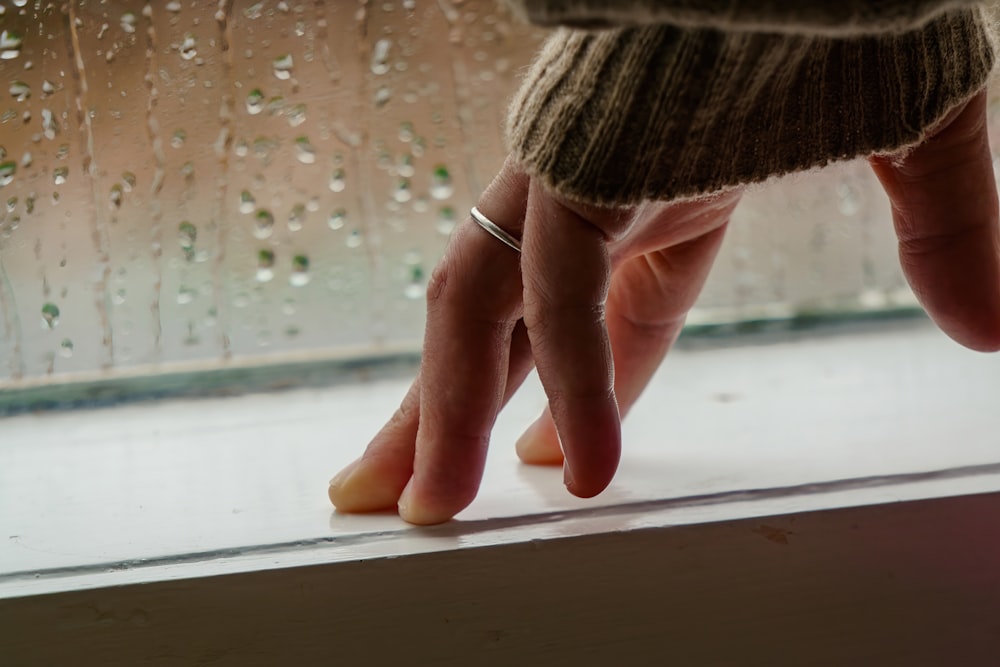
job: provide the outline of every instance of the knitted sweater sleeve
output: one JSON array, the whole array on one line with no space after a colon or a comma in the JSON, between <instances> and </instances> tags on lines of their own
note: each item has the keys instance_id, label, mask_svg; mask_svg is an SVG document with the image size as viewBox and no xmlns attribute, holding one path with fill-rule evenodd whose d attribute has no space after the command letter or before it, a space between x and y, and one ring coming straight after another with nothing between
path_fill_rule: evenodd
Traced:
<instances>
[{"instance_id":1,"label":"knitted sweater sleeve","mask_svg":"<svg viewBox=\"0 0 1000 667\"><path fill-rule=\"evenodd\" d=\"M977 4L983 0L638 0L507 0L514 10L525 19L537 25L572 25L590 28L661 23L691 27L711 27L727 30L835 35L850 35L910 30L919 27L941 13Z\"/></svg>"},{"instance_id":2,"label":"knitted sweater sleeve","mask_svg":"<svg viewBox=\"0 0 1000 667\"><path fill-rule=\"evenodd\" d=\"M934 123L985 85L995 57L982 8L974 4L943 0L846 0L837 3L795 0L513 0L528 16L577 25L615 23L627 7L639 7L625 23L653 22L594 31L561 27L553 33L536 58L511 106L506 130L511 151L527 171L563 195L584 202L609 205L691 197L838 160L899 149L915 144ZM729 7L706 26L696 25L699 8ZM784 30L760 29L760 25L782 22L781 8L813 7L785 14ZM614 13L596 14L589 9L615 7ZM885 9L873 19L864 8Z\"/></svg>"}]
</instances>

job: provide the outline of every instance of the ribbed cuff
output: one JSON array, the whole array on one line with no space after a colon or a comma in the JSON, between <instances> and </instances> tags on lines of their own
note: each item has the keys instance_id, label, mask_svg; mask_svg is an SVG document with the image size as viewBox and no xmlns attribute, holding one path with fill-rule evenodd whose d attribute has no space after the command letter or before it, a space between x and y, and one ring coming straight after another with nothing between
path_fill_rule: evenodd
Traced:
<instances>
[{"instance_id":1,"label":"ribbed cuff","mask_svg":"<svg viewBox=\"0 0 1000 667\"><path fill-rule=\"evenodd\" d=\"M542 26L601 27L643 26L657 24L739 31L793 33L812 35L843 36L915 30L943 12L979 4L982 0L812 0L505 0L514 12L531 23Z\"/></svg>"},{"instance_id":2,"label":"ribbed cuff","mask_svg":"<svg viewBox=\"0 0 1000 667\"><path fill-rule=\"evenodd\" d=\"M560 29L547 41L511 106L506 135L513 154L528 171L565 196L594 204L627 204L649 199L669 200L689 197L857 156L891 151L917 143L929 127L984 86L993 64L993 51L979 9L945 13L918 30L874 37L830 38L659 26L593 32Z\"/></svg>"}]
</instances>

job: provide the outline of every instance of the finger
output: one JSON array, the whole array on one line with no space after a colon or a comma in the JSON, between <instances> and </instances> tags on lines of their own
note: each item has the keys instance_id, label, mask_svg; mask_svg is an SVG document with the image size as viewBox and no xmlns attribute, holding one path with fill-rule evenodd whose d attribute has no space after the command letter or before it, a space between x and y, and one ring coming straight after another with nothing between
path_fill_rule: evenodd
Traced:
<instances>
[{"instance_id":1,"label":"finger","mask_svg":"<svg viewBox=\"0 0 1000 667\"><path fill-rule=\"evenodd\" d=\"M997 195L986 126L986 96L980 93L944 122L943 126L926 141L908 153L899 157L881 156L871 159L873 168L890 198L903 270L918 299L942 330L958 342L974 350L989 351L1000 349L1000 236L997 223Z\"/></svg>"},{"instance_id":2,"label":"finger","mask_svg":"<svg viewBox=\"0 0 1000 667\"><path fill-rule=\"evenodd\" d=\"M427 322L421 370L420 412L413 462L413 475L397 502L401 517L412 523L425 524L444 522L473 501L481 480L489 436L506 390L512 335L521 312L521 286L518 253L500 242L472 222L460 228L430 280L427 297ZM480 199L479 207L483 214L515 236L520 236L528 187L527 178L509 163Z\"/></svg>"},{"instance_id":3,"label":"finger","mask_svg":"<svg viewBox=\"0 0 1000 667\"><path fill-rule=\"evenodd\" d=\"M615 373L615 392L622 417L628 414L682 330L685 319L701 291L723 240L726 224L737 199L724 210L713 210L712 229L695 239L661 250L641 255L626 262L614 273L607 303L607 324L612 347ZM562 462L562 455L551 414L547 409L517 442L517 451L523 462L536 464L556 464Z\"/></svg>"},{"instance_id":4,"label":"finger","mask_svg":"<svg viewBox=\"0 0 1000 667\"><path fill-rule=\"evenodd\" d=\"M420 380L419 374L410 387L400 406L389 420L370 442L363 455L339 472L329 483L328 494L331 501L338 511L350 513L382 511L395 508L400 494L412 475L416 435L419 422Z\"/></svg>"},{"instance_id":5,"label":"finger","mask_svg":"<svg viewBox=\"0 0 1000 667\"><path fill-rule=\"evenodd\" d=\"M361 457L344 468L330 483L328 492L331 502L340 511L350 513L383 511L396 508L401 494L412 475L420 413L420 378L418 374L396 412L372 440ZM508 374L502 404L506 404L514 393L521 385L533 366L527 335L523 322L519 322L513 332L510 349Z\"/></svg>"},{"instance_id":6,"label":"finger","mask_svg":"<svg viewBox=\"0 0 1000 667\"><path fill-rule=\"evenodd\" d=\"M577 496L590 497L603 490L614 475L620 455L620 421L613 386L613 362L604 316L609 282L610 260L604 235L600 230L547 194L541 186L533 183L529 191L523 246L524 318L540 379L549 399L549 406L559 433L566 459L564 470L568 489Z\"/></svg>"},{"instance_id":7,"label":"finger","mask_svg":"<svg viewBox=\"0 0 1000 667\"><path fill-rule=\"evenodd\" d=\"M448 370L457 364L446 365L449 355L463 353L448 349L449 338L435 334L435 327L442 320L429 315L424 357L418 379L414 381L397 412L372 440L362 456L339 473L330 483L329 498L338 509L347 512L362 512L395 509L414 473L418 436L426 414L434 414L434 409L422 412L421 403L429 393L435 402L449 396L449 409L460 410L461 394L456 395L448 377ZM507 301L520 302L520 282L516 272L517 255L470 223L459 229L440 263L461 279L471 284L476 278L475 270L480 269L482 279L499 278L497 285L507 284ZM513 219L516 223L508 230L518 233L522 223L527 187L526 181L510 163L506 165L484 194L480 208L496 219ZM522 324L505 344L509 347L509 367L503 373L504 403L523 380L532 366L526 335ZM453 307L457 310L465 308L471 317L481 315L482 297L475 306L469 307L469 294L460 292L464 300ZM452 339L476 339L471 326L453 333ZM440 291L446 288L439 273L428 289ZM466 364L459 359L458 367L475 371L476 364ZM421 511L421 497L413 507L415 512ZM501 365L508 363L507 354L497 361ZM448 510L442 521L458 510ZM504 289L495 289L496 294L502 298ZM478 262L470 262L469 257L484 258ZM481 468L475 476L477 486ZM429 309L436 299L430 298Z\"/></svg>"}]
</instances>

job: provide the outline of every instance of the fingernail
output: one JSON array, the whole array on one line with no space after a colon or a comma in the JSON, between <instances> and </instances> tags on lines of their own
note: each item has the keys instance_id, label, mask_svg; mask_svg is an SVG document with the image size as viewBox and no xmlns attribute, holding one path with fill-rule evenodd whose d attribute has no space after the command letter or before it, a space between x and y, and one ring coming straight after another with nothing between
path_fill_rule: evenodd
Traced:
<instances>
[{"instance_id":1,"label":"fingernail","mask_svg":"<svg viewBox=\"0 0 1000 667\"><path fill-rule=\"evenodd\" d=\"M399 515L406 520L410 512L412 501L412 478L406 485L401 493L397 503L397 507Z\"/></svg>"},{"instance_id":2,"label":"fingernail","mask_svg":"<svg viewBox=\"0 0 1000 667\"><path fill-rule=\"evenodd\" d=\"M355 460L346 466L329 481L329 491L332 493L340 489L344 486L351 474L356 468L360 460Z\"/></svg>"},{"instance_id":3,"label":"fingernail","mask_svg":"<svg viewBox=\"0 0 1000 667\"><path fill-rule=\"evenodd\" d=\"M443 523L450 520L454 514L436 509L425 501L421 503L416 497L416 493L413 489L413 480L411 480L400 495L397 504L397 510L400 517L405 521L411 524L426 526Z\"/></svg>"}]
</instances>

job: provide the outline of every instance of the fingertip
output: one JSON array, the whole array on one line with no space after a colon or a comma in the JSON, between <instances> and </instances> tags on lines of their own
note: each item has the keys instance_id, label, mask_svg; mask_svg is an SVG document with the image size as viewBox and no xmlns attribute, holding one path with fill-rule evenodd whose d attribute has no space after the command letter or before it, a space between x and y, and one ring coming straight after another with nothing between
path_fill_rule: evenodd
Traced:
<instances>
[{"instance_id":1,"label":"fingertip","mask_svg":"<svg viewBox=\"0 0 1000 667\"><path fill-rule=\"evenodd\" d=\"M577 481L568 463L564 463L564 484L569 492L573 495L580 498L587 499L595 497L604 491L609 485L613 478L613 474L600 477L592 475L587 475L582 482Z\"/></svg>"},{"instance_id":2,"label":"fingertip","mask_svg":"<svg viewBox=\"0 0 1000 667\"><path fill-rule=\"evenodd\" d=\"M328 487L328 496L331 502L338 511L348 513L362 513L382 511L395 507L400 494L399 486L390 482L386 474L370 462L359 459L346 467L331 480Z\"/></svg>"},{"instance_id":3,"label":"fingertip","mask_svg":"<svg viewBox=\"0 0 1000 667\"><path fill-rule=\"evenodd\" d=\"M411 480L398 499L397 508L399 516L405 521L410 524L426 526L444 523L452 519L465 505L456 508L449 504L433 502L419 496Z\"/></svg>"},{"instance_id":4,"label":"fingertip","mask_svg":"<svg viewBox=\"0 0 1000 667\"><path fill-rule=\"evenodd\" d=\"M566 460L564 466L564 482L570 493L582 498L591 498L605 490L616 474L621 455L621 438L620 419L616 409L608 412L603 419L595 420L593 427L586 431L570 433L563 439L566 444Z\"/></svg>"},{"instance_id":5,"label":"fingertip","mask_svg":"<svg viewBox=\"0 0 1000 667\"><path fill-rule=\"evenodd\" d=\"M950 338L961 345L975 352L988 353L1000 352L1000 317L996 317L994 321L981 323L976 327L963 326L951 328L942 325L942 328Z\"/></svg>"},{"instance_id":6,"label":"fingertip","mask_svg":"<svg viewBox=\"0 0 1000 667\"><path fill-rule=\"evenodd\" d=\"M564 458L557 432L550 416L547 411L528 427L515 444L516 453L522 462L532 465L545 465L554 466L563 464Z\"/></svg>"}]
</instances>

